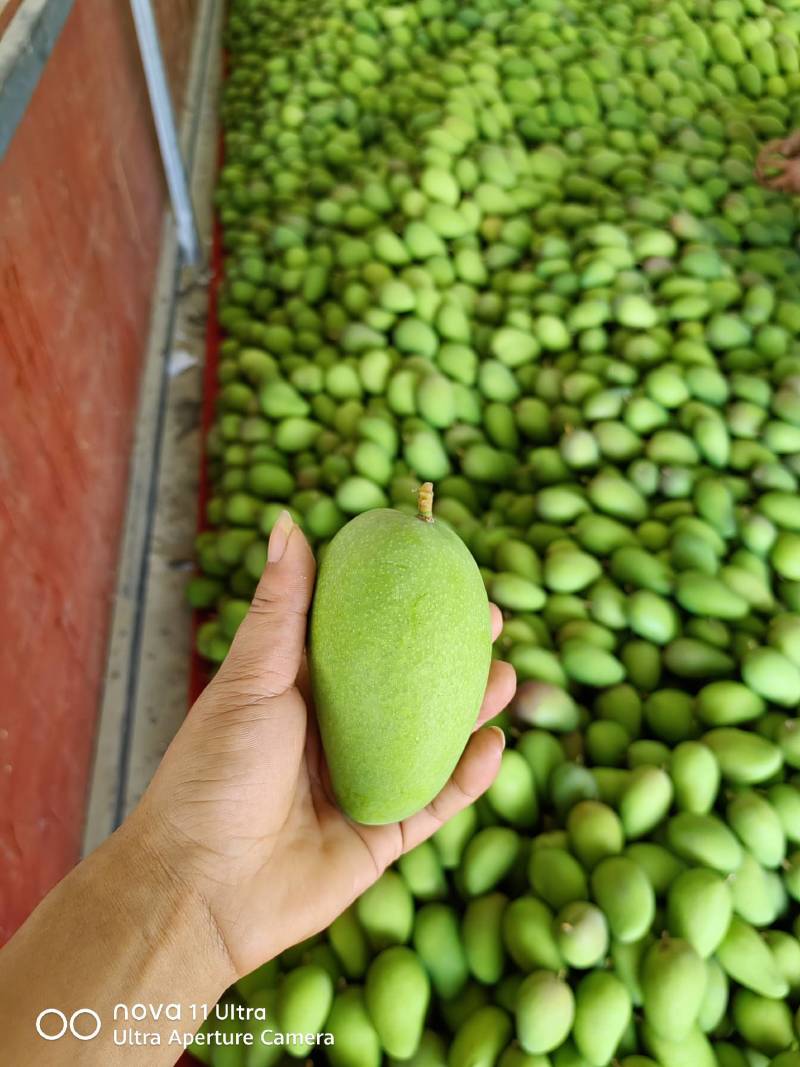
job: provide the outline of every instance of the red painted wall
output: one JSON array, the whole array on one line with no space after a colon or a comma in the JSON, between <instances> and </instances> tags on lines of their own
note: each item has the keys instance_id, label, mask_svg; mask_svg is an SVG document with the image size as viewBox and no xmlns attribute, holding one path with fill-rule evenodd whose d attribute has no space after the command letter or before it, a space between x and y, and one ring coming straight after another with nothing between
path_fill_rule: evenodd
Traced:
<instances>
[{"instance_id":1,"label":"red painted wall","mask_svg":"<svg viewBox=\"0 0 800 1067\"><path fill-rule=\"evenodd\" d=\"M45 892L69 869L79 854L94 731L101 689L138 388L165 197L162 177L128 3L77 0L24 118L0 166L0 642L0 943L6 940ZM158 13L174 89L183 85L197 0L161 0Z\"/></svg>"}]
</instances>

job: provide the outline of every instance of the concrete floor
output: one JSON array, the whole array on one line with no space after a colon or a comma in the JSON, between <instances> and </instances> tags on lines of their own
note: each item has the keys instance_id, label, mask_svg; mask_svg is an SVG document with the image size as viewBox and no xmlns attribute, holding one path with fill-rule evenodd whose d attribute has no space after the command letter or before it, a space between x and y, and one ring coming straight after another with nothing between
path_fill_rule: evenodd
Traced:
<instances>
[{"instance_id":1,"label":"concrete floor","mask_svg":"<svg viewBox=\"0 0 800 1067\"><path fill-rule=\"evenodd\" d=\"M89 852L111 833L138 801L188 708L192 618L183 596L193 557L201 450L200 424L205 343L208 273L181 270L173 225L167 220L156 286L132 463L125 529L87 815L83 851ZM223 5L204 0L199 12L181 134L182 149L188 167L200 236L206 253L210 253L212 229L211 199L217 167L218 140L216 109L221 69L220 37Z\"/></svg>"}]
</instances>

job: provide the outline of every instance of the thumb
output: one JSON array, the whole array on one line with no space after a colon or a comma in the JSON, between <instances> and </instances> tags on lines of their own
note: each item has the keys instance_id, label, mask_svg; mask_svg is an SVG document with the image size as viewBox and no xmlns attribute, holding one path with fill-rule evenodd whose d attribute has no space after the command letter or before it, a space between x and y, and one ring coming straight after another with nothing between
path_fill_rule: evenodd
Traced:
<instances>
[{"instance_id":1,"label":"thumb","mask_svg":"<svg viewBox=\"0 0 800 1067\"><path fill-rule=\"evenodd\" d=\"M246 686L249 695L265 698L278 696L295 684L305 644L308 609L311 601L316 567L313 555L301 529L296 525L287 511L283 511L272 529L269 542L267 564L257 587L249 612L241 624L219 673L226 683Z\"/></svg>"}]
</instances>

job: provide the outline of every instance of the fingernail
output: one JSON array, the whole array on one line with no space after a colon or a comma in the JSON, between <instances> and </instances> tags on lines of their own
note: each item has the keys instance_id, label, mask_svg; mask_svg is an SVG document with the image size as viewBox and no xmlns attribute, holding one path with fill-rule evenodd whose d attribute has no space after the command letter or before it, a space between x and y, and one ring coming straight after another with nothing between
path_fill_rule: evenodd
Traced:
<instances>
[{"instance_id":1,"label":"fingernail","mask_svg":"<svg viewBox=\"0 0 800 1067\"><path fill-rule=\"evenodd\" d=\"M499 736L501 743L501 752L505 749L506 745L506 736L503 730L498 726L493 725L488 727L488 729L494 732Z\"/></svg>"},{"instance_id":2,"label":"fingernail","mask_svg":"<svg viewBox=\"0 0 800 1067\"><path fill-rule=\"evenodd\" d=\"M280 561L284 554L289 538L294 527L293 519L288 511L282 510L272 529L269 539L267 561L269 563L276 563Z\"/></svg>"}]
</instances>

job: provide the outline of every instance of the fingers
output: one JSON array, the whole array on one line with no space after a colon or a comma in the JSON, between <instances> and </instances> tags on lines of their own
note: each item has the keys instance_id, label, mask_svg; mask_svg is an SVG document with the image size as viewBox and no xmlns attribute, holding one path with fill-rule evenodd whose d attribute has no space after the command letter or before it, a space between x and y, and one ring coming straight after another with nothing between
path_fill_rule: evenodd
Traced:
<instances>
[{"instance_id":1,"label":"fingers","mask_svg":"<svg viewBox=\"0 0 800 1067\"><path fill-rule=\"evenodd\" d=\"M438 795L426 808L401 823L403 851L408 851L430 836L446 821L473 802L490 786L499 769L505 742L503 733L498 727L490 726L479 730L472 735L451 777Z\"/></svg>"},{"instance_id":2,"label":"fingers","mask_svg":"<svg viewBox=\"0 0 800 1067\"><path fill-rule=\"evenodd\" d=\"M503 710L512 699L516 690L516 675L513 667L508 663L497 660L493 660L490 668L486 691L477 719L476 729Z\"/></svg>"},{"instance_id":3,"label":"fingers","mask_svg":"<svg viewBox=\"0 0 800 1067\"><path fill-rule=\"evenodd\" d=\"M501 611L494 603L490 603L491 628L492 632L492 642L494 643L501 633L503 626L503 617Z\"/></svg>"},{"instance_id":4,"label":"fingers","mask_svg":"<svg viewBox=\"0 0 800 1067\"><path fill-rule=\"evenodd\" d=\"M244 684L254 697L268 698L281 694L294 684L300 667L306 636L307 615L314 584L315 562L305 537L287 512L282 512L270 536L267 564L258 586L249 612L239 628L228 655L217 677L223 682L235 680L241 688Z\"/></svg>"}]
</instances>

